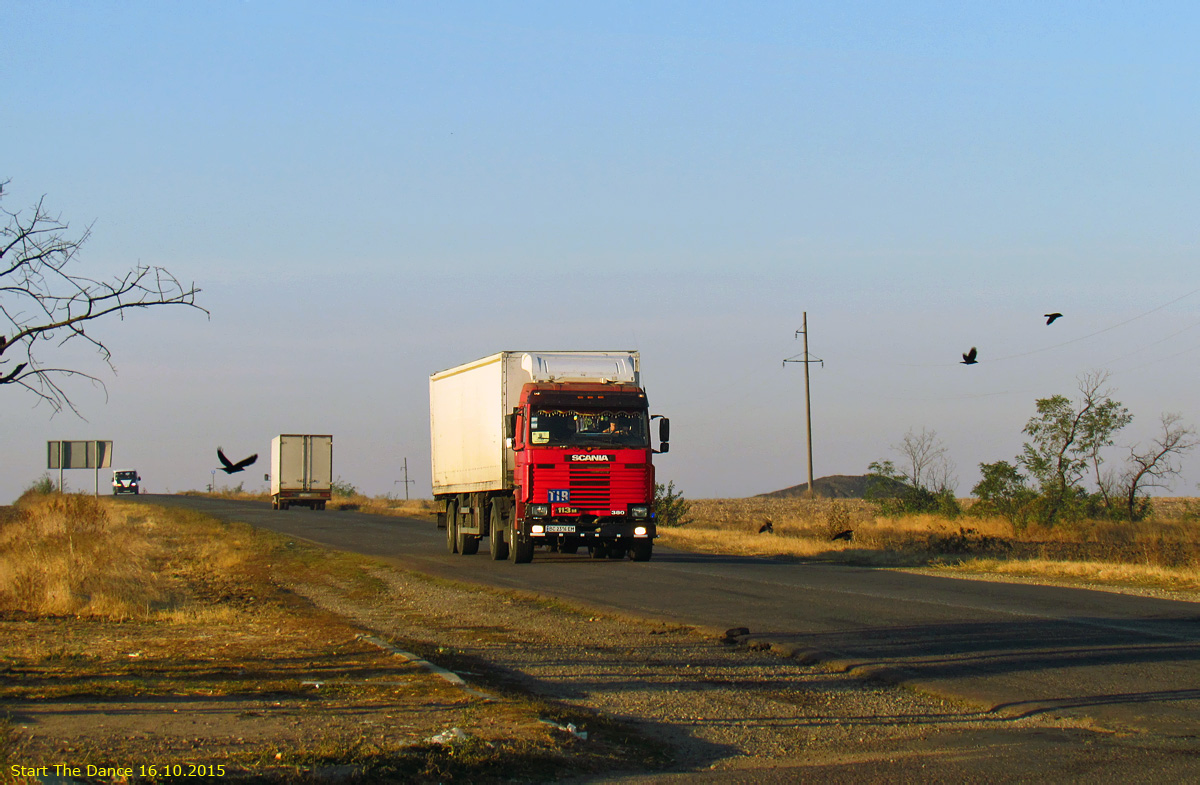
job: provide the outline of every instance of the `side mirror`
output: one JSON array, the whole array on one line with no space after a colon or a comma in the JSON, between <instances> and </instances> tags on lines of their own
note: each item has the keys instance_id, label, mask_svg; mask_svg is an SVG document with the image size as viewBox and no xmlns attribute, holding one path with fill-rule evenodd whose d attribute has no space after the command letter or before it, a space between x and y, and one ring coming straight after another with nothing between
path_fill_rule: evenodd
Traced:
<instances>
[{"instance_id":1,"label":"side mirror","mask_svg":"<svg viewBox=\"0 0 1200 785\"><path fill-rule=\"evenodd\" d=\"M650 419L659 419L659 436L660 448L656 452L660 454L669 452L670 423L668 418L661 415L653 415Z\"/></svg>"},{"instance_id":2,"label":"side mirror","mask_svg":"<svg viewBox=\"0 0 1200 785\"><path fill-rule=\"evenodd\" d=\"M505 416L505 432L506 438L511 439L515 437L517 414L517 411L515 408L513 412Z\"/></svg>"}]
</instances>

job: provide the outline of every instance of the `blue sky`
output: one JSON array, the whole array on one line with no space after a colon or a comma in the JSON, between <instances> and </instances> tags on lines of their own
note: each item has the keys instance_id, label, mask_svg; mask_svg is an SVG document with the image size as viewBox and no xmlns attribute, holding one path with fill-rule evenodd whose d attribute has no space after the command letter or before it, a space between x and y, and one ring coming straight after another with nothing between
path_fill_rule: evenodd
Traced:
<instances>
[{"instance_id":1,"label":"blue sky","mask_svg":"<svg viewBox=\"0 0 1200 785\"><path fill-rule=\"evenodd\" d=\"M336 473L369 493L398 493L406 457L415 495L429 495L427 379L431 372L503 349L639 348L653 409L673 418L673 445L658 471L692 497L747 496L804 480L803 372L780 361L801 351L793 335L808 312L811 352L826 362L812 371L815 475L863 473L910 429L933 428L947 445L964 495L978 478L977 463L1014 457L1036 398L1073 393L1080 374L1107 368L1114 393L1136 416L1118 444L1144 442L1164 411L1199 425L1196 366L1200 348L1198 65L1199 12L1191 4L1015 3L436 3L269 3L9 3L4 11L0 178L10 179L3 207L18 211L41 196L76 229L95 223L80 268L100 276L155 263L198 285L212 319L184 310L149 312L96 328L114 352L115 376L87 352L68 357L106 382L108 395L78 383L67 388L86 419L57 415L14 387L4 389L2 501L41 475L47 439L113 439L118 463L140 468L151 491L199 488L210 479L218 443L237 455L262 452L277 432L333 432ZM1195 495L1200 461L1194 454L1174 492ZM969 369L956 361L977 344L981 363ZM1068 315L1049 328L1040 315L1051 309ZM81 471L67 482L91 487Z\"/></svg>"}]
</instances>

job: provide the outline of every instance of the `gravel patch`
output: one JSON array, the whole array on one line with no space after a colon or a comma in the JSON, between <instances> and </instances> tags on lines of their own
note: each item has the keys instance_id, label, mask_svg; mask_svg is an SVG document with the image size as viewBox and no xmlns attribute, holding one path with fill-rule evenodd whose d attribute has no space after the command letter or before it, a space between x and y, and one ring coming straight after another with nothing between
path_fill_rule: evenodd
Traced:
<instances>
[{"instance_id":1,"label":"gravel patch","mask_svg":"<svg viewBox=\"0 0 1200 785\"><path fill-rule=\"evenodd\" d=\"M352 595L331 584L296 583L287 587L318 605L403 644L428 641L438 648L424 656L451 669L482 690L506 683L550 700L636 724L644 734L671 747L675 771L722 771L820 765L829 763L926 755L937 737L1044 729L1079 728L1079 721L1043 716L1008 718L956 701L923 694L900 686L863 680L829 665L809 664L743 642L752 638L740 637L734 642L689 627L603 614L521 594L457 584L380 566L371 575L386 588L370 597Z\"/></svg>"}]
</instances>

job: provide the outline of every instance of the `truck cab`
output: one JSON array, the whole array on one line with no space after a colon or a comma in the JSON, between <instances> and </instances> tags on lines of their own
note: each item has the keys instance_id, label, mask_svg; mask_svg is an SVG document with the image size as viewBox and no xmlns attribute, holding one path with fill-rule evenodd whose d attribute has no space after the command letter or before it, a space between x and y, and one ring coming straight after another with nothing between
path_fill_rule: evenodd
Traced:
<instances>
[{"instance_id":1,"label":"truck cab","mask_svg":"<svg viewBox=\"0 0 1200 785\"><path fill-rule=\"evenodd\" d=\"M630 552L638 559L648 558L656 532L653 516L654 469L651 460L650 422L646 394L638 387L627 385L530 383L523 386L519 406L512 416L512 447L514 451L515 517L520 535L538 544L557 546L557 550L571 552L582 546L605 549L615 555Z\"/></svg>"},{"instance_id":2,"label":"truck cab","mask_svg":"<svg viewBox=\"0 0 1200 785\"><path fill-rule=\"evenodd\" d=\"M137 496L140 492L140 485L141 479L136 470L130 469L121 469L119 470L114 470L112 484L114 495L132 494Z\"/></svg>"}]
</instances>

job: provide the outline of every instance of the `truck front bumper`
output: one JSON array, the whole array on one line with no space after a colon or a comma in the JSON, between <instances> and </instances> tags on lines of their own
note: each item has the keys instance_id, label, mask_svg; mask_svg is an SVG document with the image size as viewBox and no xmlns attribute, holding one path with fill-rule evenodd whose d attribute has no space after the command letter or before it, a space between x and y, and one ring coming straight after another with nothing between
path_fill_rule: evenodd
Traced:
<instances>
[{"instance_id":1,"label":"truck front bumper","mask_svg":"<svg viewBox=\"0 0 1200 785\"><path fill-rule=\"evenodd\" d=\"M605 540L638 540L653 539L657 536L655 524L652 520L609 519L602 518L586 520L575 517L565 518L526 518L520 525L522 535L538 541L551 542L559 539L585 541L596 539Z\"/></svg>"}]
</instances>

